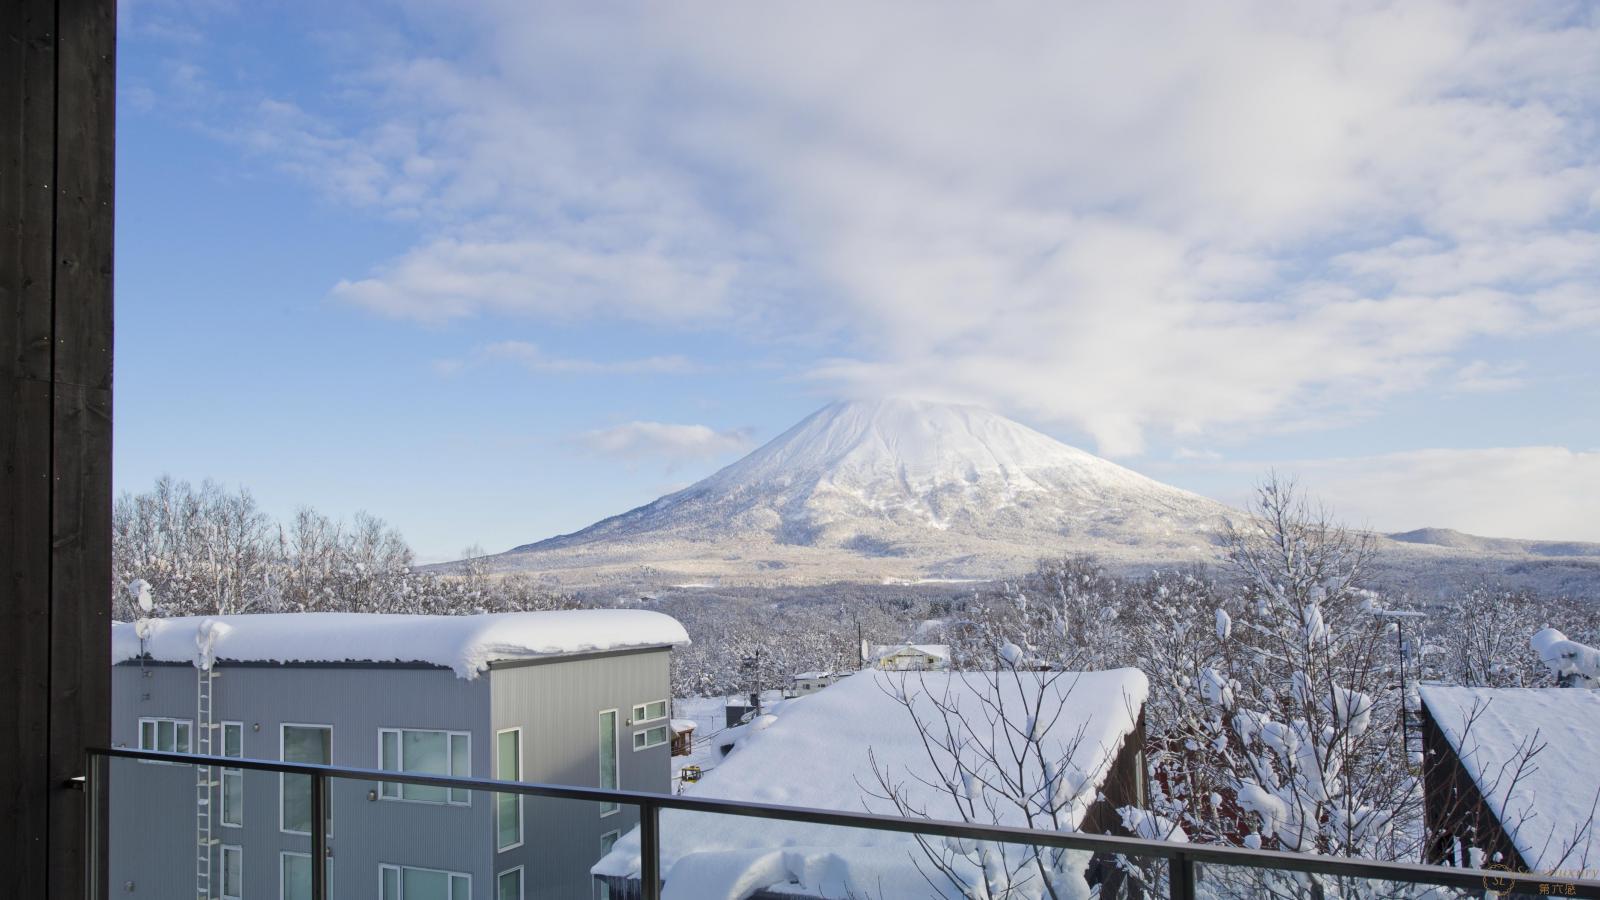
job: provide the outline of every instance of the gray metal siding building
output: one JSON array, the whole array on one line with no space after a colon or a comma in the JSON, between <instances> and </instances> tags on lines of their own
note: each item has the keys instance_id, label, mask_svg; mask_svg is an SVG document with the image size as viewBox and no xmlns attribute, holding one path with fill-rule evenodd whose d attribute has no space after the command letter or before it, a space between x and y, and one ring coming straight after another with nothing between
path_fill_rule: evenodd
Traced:
<instances>
[{"instance_id":1,"label":"gray metal siding building","mask_svg":"<svg viewBox=\"0 0 1600 900\"><path fill-rule=\"evenodd\" d=\"M662 647L495 663L482 676L467 681L446 668L408 664L323 664L215 663L211 720L235 724L238 756L282 759L284 726L329 726L332 765L384 768L380 734L384 729L460 732L470 743L468 774L482 778L513 770L525 781L601 786L601 716L615 710L617 786L665 793L671 789L669 743L635 749L636 735L665 723L634 723L634 707L668 700L669 647ZM637 813L627 806L604 816L598 804L522 798L522 842L499 851L495 796L475 792L463 803L389 799L380 782L331 782L330 895L339 898L381 898L383 866L408 867L469 876L447 882L474 900L498 900L497 875L522 867L523 898L592 898L599 892L587 869L602 853L604 837L634 826ZM112 771L110 869L112 896L128 898L197 898L197 789L192 768L118 760ZM283 883L284 854L308 854L310 837L281 830L279 777L275 774L244 771L241 825L229 827L213 817L211 898L292 900ZM196 720L198 669L191 665L132 661L114 666L112 739L115 745L138 747L142 719ZM519 768L508 771L497 758L497 734L515 732ZM238 864L237 894L223 894L223 846Z\"/></svg>"}]
</instances>

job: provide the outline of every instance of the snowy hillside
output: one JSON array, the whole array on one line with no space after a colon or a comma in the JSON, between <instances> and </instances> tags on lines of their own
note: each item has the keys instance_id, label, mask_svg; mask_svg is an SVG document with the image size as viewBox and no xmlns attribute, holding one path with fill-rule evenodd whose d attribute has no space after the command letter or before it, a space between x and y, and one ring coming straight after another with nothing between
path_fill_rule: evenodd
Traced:
<instances>
[{"instance_id":1,"label":"snowy hillside","mask_svg":"<svg viewBox=\"0 0 1600 900\"><path fill-rule=\"evenodd\" d=\"M734 464L683 490L575 533L516 548L494 560L500 569L607 569L620 576L644 566L663 577L773 582L988 577L1025 569L1045 553L1090 552L1113 558L1179 562L1214 558L1214 532L1227 508L1213 501L1157 482L980 408L902 400L832 403Z\"/></svg>"},{"instance_id":2,"label":"snowy hillside","mask_svg":"<svg viewBox=\"0 0 1600 900\"><path fill-rule=\"evenodd\" d=\"M1156 566L1221 562L1217 531L1225 516L1240 514L1217 502L1155 481L981 408L905 400L839 402L826 406L749 455L689 487L576 532L521 546L487 560L491 570L535 572L552 585L571 588L678 587L695 589L818 585L839 582L881 584L957 583L1017 576L1046 556L1092 554L1107 568L1132 574ZM1438 527L1374 538L1380 551L1374 574L1382 584L1426 599L1483 579L1584 596L1600 596L1600 545L1482 538Z\"/></svg>"},{"instance_id":3,"label":"snowy hillside","mask_svg":"<svg viewBox=\"0 0 1600 900\"><path fill-rule=\"evenodd\" d=\"M1548 557L1600 557L1600 544L1570 541L1540 541L1476 536L1447 528L1424 528L1411 531L1386 535L1391 540L1412 544L1431 545L1489 554L1534 555Z\"/></svg>"}]
</instances>

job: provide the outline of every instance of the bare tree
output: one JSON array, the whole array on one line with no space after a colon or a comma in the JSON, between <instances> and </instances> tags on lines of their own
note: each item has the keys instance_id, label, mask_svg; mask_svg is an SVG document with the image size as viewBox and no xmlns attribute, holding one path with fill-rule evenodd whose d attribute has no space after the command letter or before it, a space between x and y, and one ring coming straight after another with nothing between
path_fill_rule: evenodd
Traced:
<instances>
[{"instance_id":1,"label":"bare tree","mask_svg":"<svg viewBox=\"0 0 1600 900\"><path fill-rule=\"evenodd\" d=\"M301 508L285 523L275 523L259 509L248 491L227 492L213 482L191 485L164 477L147 493L123 495L114 506L113 557L116 586L143 579L159 604L158 615L213 615L266 612L394 612L443 614L564 608L580 605L576 598L549 590L527 575L492 576L476 551L466 577L416 572L410 548L399 532L375 516L359 512L347 522L334 521L310 508ZM111 600L116 617L129 620L140 615L124 591L113 589Z\"/></svg>"},{"instance_id":2,"label":"bare tree","mask_svg":"<svg viewBox=\"0 0 1600 900\"><path fill-rule=\"evenodd\" d=\"M1122 708L1106 707L1106 698L1073 696L1080 674L1014 664L1020 655L1010 651L996 655L993 669L946 674L906 673L884 688L906 712L927 764L897 770L870 751L874 783L862 787L869 796L888 803L898 815L910 817L948 817L951 810L964 822L1016 825L1047 831L1076 831L1097 798L1117 748L1085 747L1085 721L1069 712L1086 704L1098 714L1124 715L1134 722L1138 714L1133 698L1122 698ZM951 891L973 900L1063 900L1101 895L1089 885L1091 853L1039 846L974 840L945 840L917 836L924 875L939 896ZM1123 881L1121 871L1110 868L1101 874Z\"/></svg>"},{"instance_id":3,"label":"bare tree","mask_svg":"<svg viewBox=\"0 0 1600 900\"><path fill-rule=\"evenodd\" d=\"M1452 791L1437 798L1427 839L1433 855L1452 860L1453 864L1482 867L1487 863L1506 863L1483 828L1483 816L1489 815L1508 838L1514 838L1542 815L1534 799L1523 787L1539 770L1550 744L1539 728L1528 734L1496 734L1480 741L1481 721L1495 701L1483 698L1462 711L1460 727L1451 729L1458 758L1476 772L1475 785L1478 793ZM1589 799L1586 816L1563 829L1551 828L1529 863L1546 872L1589 870L1595 861L1590 855L1600 804L1600 787L1575 784L1570 787ZM1446 759L1429 758L1428 767L1453 765Z\"/></svg>"}]
</instances>

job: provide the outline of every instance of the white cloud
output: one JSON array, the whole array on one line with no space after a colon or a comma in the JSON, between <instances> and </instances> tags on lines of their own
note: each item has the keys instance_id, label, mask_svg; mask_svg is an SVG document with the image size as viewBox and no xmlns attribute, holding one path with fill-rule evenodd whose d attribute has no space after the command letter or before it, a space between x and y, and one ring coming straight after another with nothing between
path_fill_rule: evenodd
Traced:
<instances>
[{"instance_id":1,"label":"white cloud","mask_svg":"<svg viewBox=\"0 0 1600 900\"><path fill-rule=\"evenodd\" d=\"M1522 387L1527 381L1520 375L1526 367L1520 363L1495 364L1482 360L1475 360L1459 368L1450 381L1450 389L1456 392L1475 393L1498 392L1512 390Z\"/></svg>"},{"instance_id":2,"label":"white cloud","mask_svg":"<svg viewBox=\"0 0 1600 900\"><path fill-rule=\"evenodd\" d=\"M1468 366L1479 342L1600 325L1600 233L1592 209L1600 188L1600 26L1557 3L1278 4L1236 0L1193 7L1132 3L1095 7L878 4L840 9L709 4L610 13L603 7L539 10L508 0L471 9L420 0L408 8L421 24L445 27L472 50L449 62L423 54L378 61L365 73L379 118L355 133L336 133L289 110L267 109L258 144L336 195L417 222L425 235L409 253L335 287L335 296L386 314L433 322L466 316L611 317L763 335L802 329L844 338L809 374L843 392L913 392L975 401L1089 431L1102 453L1139 453L1152 431L1193 438L1339 421Z\"/></svg>"},{"instance_id":3,"label":"white cloud","mask_svg":"<svg viewBox=\"0 0 1600 900\"><path fill-rule=\"evenodd\" d=\"M1364 459L1336 460L1302 464L1298 468L1306 485L1325 497L1336 498L1341 512L1355 521L1367 520L1386 532L1429 526L1447 527L1484 536L1600 542L1600 520L1594 513L1600 506L1600 452L1580 452L1560 447L1512 447L1474 450L1439 449L1390 454Z\"/></svg>"},{"instance_id":4,"label":"white cloud","mask_svg":"<svg viewBox=\"0 0 1600 900\"><path fill-rule=\"evenodd\" d=\"M546 374L605 375L669 374L686 374L699 371L699 367L685 356L671 355L607 361L549 356L536 345L525 341L502 341L483 348L482 355L488 358L512 360L534 372Z\"/></svg>"},{"instance_id":5,"label":"white cloud","mask_svg":"<svg viewBox=\"0 0 1600 900\"><path fill-rule=\"evenodd\" d=\"M694 461L701 461L748 450L752 444L750 432L743 429L719 431L705 425L635 421L603 429L586 432L576 437L576 441L588 450L628 460L659 459L671 465Z\"/></svg>"},{"instance_id":6,"label":"white cloud","mask_svg":"<svg viewBox=\"0 0 1600 900\"><path fill-rule=\"evenodd\" d=\"M1240 484L1272 470L1295 478L1307 494L1330 505L1336 518L1349 524L1391 533L1425 527L1445 527L1489 537L1600 542L1600 451L1578 451L1553 445L1475 449L1428 449L1360 457L1268 462L1189 462L1156 466L1170 478L1196 483L1198 474L1211 484ZM1239 506L1248 498L1242 490L1232 496L1213 490L1221 499Z\"/></svg>"},{"instance_id":7,"label":"white cloud","mask_svg":"<svg viewBox=\"0 0 1600 900\"><path fill-rule=\"evenodd\" d=\"M721 311L733 269L730 264L711 261L700 264L643 247L615 250L540 240L478 242L441 240L417 248L370 278L340 281L333 289L333 296L387 315L432 323L482 313L536 314L554 319L611 313L656 321L694 322Z\"/></svg>"}]
</instances>

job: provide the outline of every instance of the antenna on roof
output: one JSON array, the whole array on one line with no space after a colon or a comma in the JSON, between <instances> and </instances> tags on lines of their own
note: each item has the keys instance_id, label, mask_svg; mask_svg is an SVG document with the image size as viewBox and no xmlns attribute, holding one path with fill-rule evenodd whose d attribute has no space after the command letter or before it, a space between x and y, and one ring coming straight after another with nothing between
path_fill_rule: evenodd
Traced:
<instances>
[{"instance_id":1,"label":"antenna on roof","mask_svg":"<svg viewBox=\"0 0 1600 900\"><path fill-rule=\"evenodd\" d=\"M140 651L139 656L142 671L147 653L147 642L150 632L150 623L149 614L154 610L153 593L149 583L143 579L136 579L126 584L125 589L141 614L134 622L135 632L140 642Z\"/></svg>"}]
</instances>

